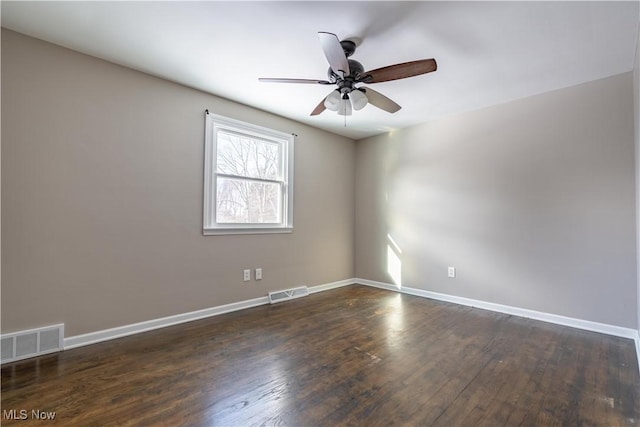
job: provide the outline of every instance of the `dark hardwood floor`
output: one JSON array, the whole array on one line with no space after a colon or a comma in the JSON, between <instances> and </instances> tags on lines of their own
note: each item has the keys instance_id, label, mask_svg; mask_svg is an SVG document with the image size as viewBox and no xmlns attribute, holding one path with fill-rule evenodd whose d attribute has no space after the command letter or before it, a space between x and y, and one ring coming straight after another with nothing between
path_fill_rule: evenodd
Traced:
<instances>
[{"instance_id":1,"label":"dark hardwood floor","mask_svg":"<svg viewBox=\"0 0 640 427\"><path fill-rule=\"evenodd\" d=\"M640 381L633 341L486 311L360 286L350 286L271 306L263 306L2 366L2 425L127 426L241 426L266 425L317 426L357 425L368 426L476 426L555 425L640 426ZM33 410L56 413L54 421L35 420ZM10 420L11 414L18 418L25 413L27 420Z\"/></svg>"}]
</instances>

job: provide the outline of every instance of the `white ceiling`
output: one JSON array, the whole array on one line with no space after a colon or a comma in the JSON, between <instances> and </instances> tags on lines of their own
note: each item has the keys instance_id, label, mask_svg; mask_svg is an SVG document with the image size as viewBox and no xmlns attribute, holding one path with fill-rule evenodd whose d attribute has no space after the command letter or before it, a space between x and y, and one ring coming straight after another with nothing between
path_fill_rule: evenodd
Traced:
<instances>
[{"instance_id":1,"label":"white ceiling","mask_svg":"<svg viewBox=\"0 0 640 427\"><path fill-rule=\"evenodd\" d=\"M424 122L435 117L484 107L633 70L639 20L639 1L606 2L366 2L119 2L21 2L1 1L2 25L10 29L258 108L356 139ZM341 39L350 38L360 44L352 57L369 69L417 59L436 58L439 67L436 72L403 80L371 85L378 90L404 107L397 113L389 114L370 105L348 117L346 128L344 118L329 110L313 118L308 114L330 90L329 86L261 83L257 77L277 77L325 79L328 66L317 37L317 31L334 32Z\"/></svg>"}]
</instances>

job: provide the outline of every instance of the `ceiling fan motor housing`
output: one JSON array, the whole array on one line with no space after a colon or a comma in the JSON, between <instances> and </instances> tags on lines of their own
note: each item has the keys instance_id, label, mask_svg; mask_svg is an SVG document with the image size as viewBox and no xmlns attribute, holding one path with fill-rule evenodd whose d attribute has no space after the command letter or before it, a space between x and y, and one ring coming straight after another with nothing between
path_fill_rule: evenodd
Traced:
<instances>
[{"instance_id":1,"label":"ceiling fan motor housing","mask_svg":"<svg viewBox=\"0 0 640 427\"><path fill-rule=\"evenodd\" d=\"M355 52L356 48L356 43L350 40L343 40L339 42L347 58L349 57Z\"/></svg>"},{"instance_id":2,"label":"ceiling fan motor housing","mask_svg":"<svg viewBox=\"0 0 640 427\"><path fill-rule=\"evenodd\" d=\"M363 65L359 62L352 59L348 59L348 62L350 70L350 74L344 77L340 76L333 71L331 67L328 68L327 74L330 81L338 83L342 80L346 81L349 80L354 83L358 77L364 73L364 69Z\"/></svg>"}]
</instances>

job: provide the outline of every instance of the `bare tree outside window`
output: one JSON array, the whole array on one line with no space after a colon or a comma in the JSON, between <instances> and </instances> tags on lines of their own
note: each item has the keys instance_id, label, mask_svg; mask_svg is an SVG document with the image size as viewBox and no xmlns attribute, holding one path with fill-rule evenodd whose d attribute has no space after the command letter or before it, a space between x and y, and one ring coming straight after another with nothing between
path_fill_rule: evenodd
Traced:
<instances>
[{"instance_id":1,"label":"bare tree outside window","mask_svg":"<svg viewBox=\"0 0 640 427\"><path fill-rule=\"evenodd\" d=\"M277 224L281 222L282 214L281 210L283 189L282 176L282 157L281 146L276 143L227 132L220 131L217 135L217 171L218 175L216 189L216 222L221 223L270 224Z\"/></svg>"}]
</instances>

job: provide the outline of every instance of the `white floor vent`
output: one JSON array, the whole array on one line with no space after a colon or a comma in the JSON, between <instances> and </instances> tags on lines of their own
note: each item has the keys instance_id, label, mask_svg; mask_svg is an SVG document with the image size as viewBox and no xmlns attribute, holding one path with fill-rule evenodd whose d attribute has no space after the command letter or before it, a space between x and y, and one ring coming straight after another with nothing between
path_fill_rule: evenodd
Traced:
<instances>
[{"instance_id":1,"label":"white floor vent","mask_svg":"<svg viewBox=\"0 0 640 427\"><path fill-rule=\"evenodd\" d=\"M269 300L271 304L278 302L289 300L306 296L310 295L306 286L303 286L295 288L279 291L269 292Z\"/></svg>"},{"instance_id":2,"label":"white floor vent","mask_svg":"<svg viewBox=\"0 0 640 427\"><path fill-rule=\"evenodd\" d=\"M64 331L64 325L60 324L7 334L0 335L0 343L1 363L6 363L60 351L63 349Z\"/></svg>"}]
</instances>

